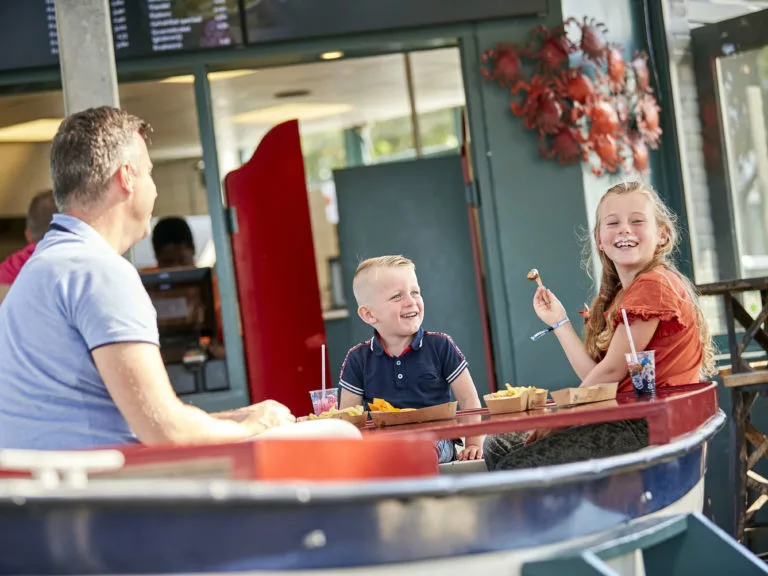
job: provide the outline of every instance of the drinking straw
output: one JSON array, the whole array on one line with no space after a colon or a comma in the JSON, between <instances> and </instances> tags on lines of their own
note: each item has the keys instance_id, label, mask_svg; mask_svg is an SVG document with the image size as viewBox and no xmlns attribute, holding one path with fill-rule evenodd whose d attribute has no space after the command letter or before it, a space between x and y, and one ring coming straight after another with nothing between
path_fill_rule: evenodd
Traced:
<instances>
[{"instance_id":1,"label":"drinking straw","mask_svg":"<svg viewBox=\"0 0 768 576\"><path fill-rule=\"evenodd\" d=\"M326 347L324 343L321 347L322 360L321 358L322 374L321 378L322 386L322 398L325 399L326 393L326 380L325 357L325 349Z\"/></svg>"},{"instance_id":2,"label":"drinking straw","mask_svg":"<svg viewBox=\"0 0 768 576\"><path fill-rule=\"evenodd\" d=\"M632 336L625 308L622 308L622 312L623 320L625 325L634 363L638 363L637 351L636 350Z\"/></svg>"}]
</instances>

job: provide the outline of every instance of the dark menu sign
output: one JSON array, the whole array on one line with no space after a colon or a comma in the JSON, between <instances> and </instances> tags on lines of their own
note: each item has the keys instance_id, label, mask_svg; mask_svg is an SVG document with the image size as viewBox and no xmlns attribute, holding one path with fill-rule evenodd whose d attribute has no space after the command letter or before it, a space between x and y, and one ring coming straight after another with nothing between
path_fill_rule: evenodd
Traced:
<instances>
[{"instance_id":1,"label":"dark menu sign","mask_svg":"<svg viewBox=\"0 0 768 576\"><path fill-rule=\"evenodd\" d=\"M143 57L154 54L224 47L243 43L238 0L109 0L116 59ZM54 0L0 0L0 70L58 66L58 43Z\"/></svg>"},{"instance_id":2,"label":"dark menu sign","mask_svg":"<svg viewBox=\"0 0 768 576\"><path fill-rule=\"evenodd\" d=\"M450 24L534 15L547 13L547 0L245 0L244 4L248 43L259 43L280 40L296 40L315 37L326 37L357 33Z\"/></svg>"}]
</instances>

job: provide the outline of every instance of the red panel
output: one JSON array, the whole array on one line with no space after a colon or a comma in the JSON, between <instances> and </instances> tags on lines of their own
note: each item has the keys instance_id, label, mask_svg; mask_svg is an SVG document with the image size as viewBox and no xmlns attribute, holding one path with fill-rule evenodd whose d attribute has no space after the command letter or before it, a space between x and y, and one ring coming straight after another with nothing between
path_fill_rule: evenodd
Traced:
<instances>
[{"instance_id":1,"label":"red panel","mask_svg":"<svg viewBox=\"0 0 768 576\"><path fill-rule=\"evenodd\" d=\"M114 473L104 473L105 477L117 476L144 477L186 477L223 478L237 480L287 481L294 480L321 481L356 481L437 476L438 471L437 454L433 442L427 438L380 437L359 439L269 439L217 445L189 446L149 446L133 445L112 447L124 453L125 467ZM0 477L29 477L27 473L0 470Z\"/></svg>"},{"instance_id":2,"label":"red panel","mask_svg":"<svg viewBox=\"0 0 768 576\"><path fill-rule=\"evenodd\" d=\"M313 411L308 390L320 388L321 364L321 346L326 340L319 292L304 166L297 121L289 121L273 128L264 138L248 163L225 176L227 204L237 210L238 232L231 237L240 307L246 361L252 403L270 398L286 404L297 416Z\"/></svg>"},{"instance_id":3,"label":"red panel","mask_svg":"<svg viewBox=\"0 0 768 576\"><path fill-rule=\"evenodd\" d=\"M689 385L663 388L658 390L656 399L637 399L633 392L618 394L615 400L559 408L551 402L546 408L516 413L491 415L486 408L458 412L455 418L447 420L389 427L377 429L370 422L363 430L366 436L410 436L425 435L434 439L448 439L458 437L564 427L632 419L646 419L649 426L649 443L653 445L665 444L676 437L694 430L718 412L717 383L700 383Z\"/></svg>"}]
</instances>

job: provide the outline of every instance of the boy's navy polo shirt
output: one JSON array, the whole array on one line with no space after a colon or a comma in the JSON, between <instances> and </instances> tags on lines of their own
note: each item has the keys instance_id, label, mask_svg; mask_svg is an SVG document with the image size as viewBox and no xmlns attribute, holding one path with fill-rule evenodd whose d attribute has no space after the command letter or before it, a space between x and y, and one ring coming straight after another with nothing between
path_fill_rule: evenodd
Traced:
<instances>
[{"instance_id":1,"label":"boy's navy polo shirt","mask_svg":"<svg viewBox=\"0 0 768 576\"><path fill-rule=\"evenodd\" d=\"M397 408L422 408L450 402L450 385L468 366L466 359L450 337L445 334L425 331L420 328L409 347L398 357L390 356L375 333L372 338L352 348L348 353L341 370L339 385L346 390L363 397L364 407L375 398L383 398Z\"/></svg>"}]
</instances>

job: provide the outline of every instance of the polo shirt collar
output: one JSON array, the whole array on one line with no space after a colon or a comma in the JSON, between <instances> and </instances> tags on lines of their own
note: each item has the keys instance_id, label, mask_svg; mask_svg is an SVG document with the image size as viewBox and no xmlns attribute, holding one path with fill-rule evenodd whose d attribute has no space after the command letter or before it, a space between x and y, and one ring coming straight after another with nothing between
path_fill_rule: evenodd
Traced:
<instances>
[{"instance_id":1,"label":"polo shirt collar","mask_svg":"<svg viewBox=\"0 0 768 576\"><path fill-rule=\"evenodd\" d=\"M375 354L380 355L385 354L389 355L379 338L378 332L374 331L374 334L371 340L371 349ZM420 350L423 345L424 331L423 327L420 327L413 339L409 347L404 352L404 353L409 350Z\"/></svg>"},{"instance_id":2,"label":"polo shirt collar","mask_svg":"<svg viewBox=\"0 0 768 576\"><path fill-rule=\"evenodd\" d=\"M76 217L66 214L58 213L54 215L51 223L63 228L81 238L87 242L108 249L114 253L117 253L108 242L94 229L90 225Z\"/></svg>"}]
</instances>

